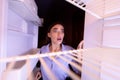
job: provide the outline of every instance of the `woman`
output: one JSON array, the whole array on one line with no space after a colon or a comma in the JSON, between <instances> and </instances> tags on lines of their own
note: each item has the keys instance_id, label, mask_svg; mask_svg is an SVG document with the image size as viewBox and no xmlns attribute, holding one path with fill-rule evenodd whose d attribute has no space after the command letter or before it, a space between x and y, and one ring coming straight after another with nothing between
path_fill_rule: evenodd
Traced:
<instances>
[{"instance_id":1,"label":"woman","mask_svg":"<svg viewBox=\"0 0 120 80\"><path fill-rule=\"evenodd\" d=\"M55 24L51 25L49 29L48 28L48 32L47 35L49 39L48 40L49 43L48 44L43 46L40 50L40 53L43 54L49 53L52 52L65 51L69 50L73 50L73 48L69 46L62 44L64 37L64 28L62 24L60 23L53 23ZM48 57L44 57L44 60L52 72L58 80L64 80L68 79L68 75L64 70L63 70L49 58ZM46 71L45 71L43 66L41 65L40 67L43 80L51 80L50 78L46 73ZM66 62L57 56L53 56L55 59L65 66L65 68L68 68L69 70L69 63ZM64 54L63 57L65 57ZM70 58L69 60L71 60ZM70 80L70 77L69 79Z\"/></svg>"}]
</instances>

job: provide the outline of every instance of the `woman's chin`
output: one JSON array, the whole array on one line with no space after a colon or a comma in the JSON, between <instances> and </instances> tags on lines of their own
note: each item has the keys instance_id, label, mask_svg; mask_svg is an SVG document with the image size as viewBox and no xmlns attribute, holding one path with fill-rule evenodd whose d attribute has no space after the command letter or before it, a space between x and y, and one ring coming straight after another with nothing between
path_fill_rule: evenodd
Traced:
<instances>
[{"instance_id":1,"label":"woman's chin","mask_svg":"<svg viewBox=\"0 0 120 80\"><path fill-rule=\"evenodd\" d=\"M59 41L58 40L57 45L61 45L63 43Z\"/></svg>"}]
</instances>

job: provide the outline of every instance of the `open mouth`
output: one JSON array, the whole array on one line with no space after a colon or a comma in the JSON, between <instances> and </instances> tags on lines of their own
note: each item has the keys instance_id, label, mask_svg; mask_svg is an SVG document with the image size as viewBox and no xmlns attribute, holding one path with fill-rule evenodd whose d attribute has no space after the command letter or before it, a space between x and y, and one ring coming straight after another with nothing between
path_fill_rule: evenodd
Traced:
<instances>
[{"instance_id":1,"label":"open mouth","mask_svg":"<svg viewBox=\"0 0 120 80\"><path fill-rule=\"evenodd\" d=\"M58 42L59 41L63 40L61 38L57 38Z\"/></svg>"}]
</instances>

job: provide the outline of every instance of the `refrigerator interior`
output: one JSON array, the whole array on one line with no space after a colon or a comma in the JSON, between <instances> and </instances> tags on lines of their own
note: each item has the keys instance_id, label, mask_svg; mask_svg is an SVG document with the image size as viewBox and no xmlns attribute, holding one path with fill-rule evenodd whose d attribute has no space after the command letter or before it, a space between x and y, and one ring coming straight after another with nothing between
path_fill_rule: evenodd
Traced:
<instances>
[{"instance_id":1,"label":"refrigerator interior","mask_svg":"<svg viewBox=\"0 0 120 80\"><path fill-rule=\"evenodd\" d=\"M120 4L119 0L112 0L114 1L108 0L65 0L68 2L85 11L86 12L85 17L84 38L83 60L82 64L82 75L81 80L119 80L120 76L118 75L120 71L119 67L120 67L119 63L120 57L119 51L120 45L120 36L119 38L120 30ZM36 7L33 0L26 0L22 1L18 0L1 0L0 3L1 4L0 11L1 11L0 16L0 39L1 37L0 44L1 47L0 52L0 56L1 60L0 67L0 73L4 78L4 73L6 68L8 64L6 62L2 61L2 59L7 57L11 57L28 54L30 53L34 55L33 53L37 53L38 51L37 46L38 30L38 26L41 25L40 19L38 18L36 10L37 10L37 7ZM7 77L5 77L6 79L19 80L24 80L28 79L29 76L32 71L38 60L39 59L35 58L37 56L33 56L35 57L31 59L29 56L29 64L27 64L26 63L27 60L21 60L19 65L15 66L15 69L9 72ZM29 65L30 69L30 71L27 70L28 66ZM34 5L33 7L30 7L30 4ZM16 76L17 77L12 77L12 76Z\"/></svg>"},{"instance_id":2,"label":"refrigerator interior","mask_svg":"<svg viewBox=\"0 0 120 80\"><path fill-rule=\"evenodd\" d=\"M2 0L0 1L1 7L1 9L0 9L2 13L1 14L2 18L1 19L1 25L2 23L0 30L1 30L0 35L1 33L1 40L3 40L0 45L1 45L1 53L0 57L3 58L7 58L14 57L13 60L15 59L15 56L31 55L36 54L39 50L38 48L37 50L38 36L38 28L41 24L41 21L37 14L37 7L34 1L35 0L26 0L22 1L18 0ZM6 70L12 61L10 62L4 62L0 63L0 75L2 76L1 79L4 80L2 77L4 76L5 80L11 79L14 80L27 80L28 78L29 77L25 74L31 75L30 74L35 66L38 60L39 59L30 59L29 62L30 62L29 67L30 65L30 70L28 74L27 69L27 65L25 60L17 61L14 64L13 69L6 73L7 72ZM3 74L5 73L6 75Z\"/></svg>"},{"instance_id":3,"label":"refrigerator interior","mask_svg":"<svg viewBox=\"0 0 120 80\"><path fill-rule=\"evenodd\" d=\"M84 35L84 49L86 49L85 53L82 55L84 55L83 59L82 74L82 80L119 80L120 78L120 77L116 74L120 72L119 71L118 67L120 67L119 63L119 59L118 57L120 56L119 52L120 44L120 36L119 38L120 30L120 5L119 0L113 0L115 1L107 0L65 0L68 2L85 11L86 11L85 18ZM119 54L116 54L117 53ZM87 61L88 60L90 61Z\"/></svg>"}]
</instances>

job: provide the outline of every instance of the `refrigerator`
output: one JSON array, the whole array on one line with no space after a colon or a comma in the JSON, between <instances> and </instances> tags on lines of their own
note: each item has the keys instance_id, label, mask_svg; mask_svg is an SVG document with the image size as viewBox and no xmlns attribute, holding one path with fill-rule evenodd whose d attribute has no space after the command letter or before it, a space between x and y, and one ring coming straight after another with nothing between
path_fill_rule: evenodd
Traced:
<instances>
[{"instance_id":1,"label":"refrigerator","mask_svg":"<svg viewBox=\"0 0 120 80\"><path fill-rule=\"evenodd\" d=\"M120 30L120 0L66 0L66 1L75 6L85 11L84 41L84 47L82 69L82 73L81 80L119 80L120 78L119 74L120 72L120 68L119 70L120 64L120 36L119 38ZM18 58L15 60L19 59L19 56L24 55L30 54L30 55L39 53L39 49L37 48L38 38L38 27L42 25L42 21L37 15L37 7L34 1L35 0L0 0L0 76L0 80L5 76L5 80L10 80L8 79L15 80L28 80L29 76L34 68L38 60L39 59L35 58L29 59L29 64L25 64L27 60L21 60L14 64L16 64L16 65L13 70L12 70L8 72L6 77L6 75L3 74L6 73L6 69L10 62L8 58L11 57L17 56ZM29 70L27 69L30 68Z\"/></svg>"},{"instance_id":2,"label":"refrigerator","mask_svg":"<svg viewBox=\"0 0 120 80\"><path fill-rule=\"evenodd\" d=\"M99 0L66 0L66 1L75 6L85 11L84 36L84 48L85 52L83 54L84 58L83 56L82 74L81 80L119 80L120 78L120 76L118 75L120 71L119 66L120 68L120 53L120 36L119 38L120 30L120 0Z\"/></svg>"},{"instance_id":3,"label":"refrigerator","mask_svg":"<svg viewBox=\"0 0 120 80\"><path fill-rule=\"evenodd\" d=\"M41 26L41 19L38 17L37 12L37 7L34 0L0 0L0 58L3 59L12 57L16 56L20 56L30 54L30 55L35 54L37 53L39 49L37 49L38 37L38 27ZM12 70L7 73L6 74L6 69L8 66L10 62L9 61L7 62L1 61L0 64L0 72L1 78L0 80L5 80L2 78L4 75L5 79L6 80L10 80L8 79L15 80L27 80L28 78L29 73L31 73L34 67L35 67L38 60L39 59L30 59L30 65L29 63L30 69L28 74L27 69L26 61L22 60L15 63L14 66L13 70ZM9 76L5 76L4 73L7 75Z\"/></svg>"}]
</instances>

